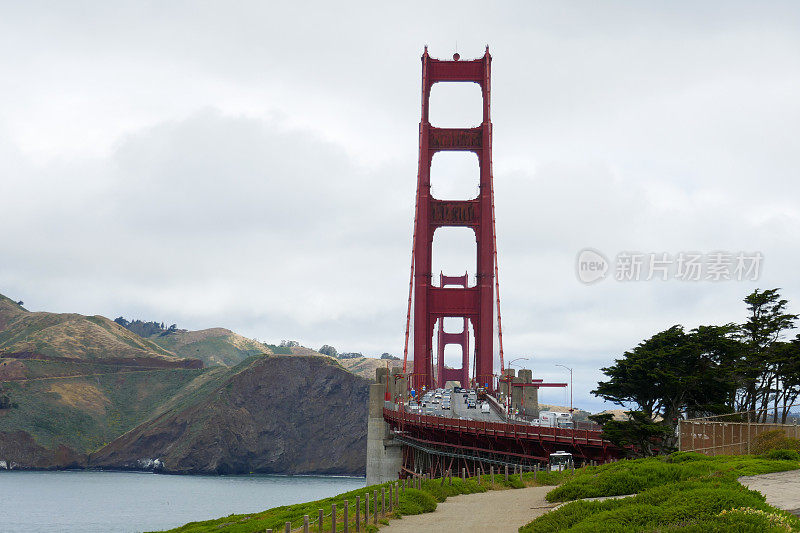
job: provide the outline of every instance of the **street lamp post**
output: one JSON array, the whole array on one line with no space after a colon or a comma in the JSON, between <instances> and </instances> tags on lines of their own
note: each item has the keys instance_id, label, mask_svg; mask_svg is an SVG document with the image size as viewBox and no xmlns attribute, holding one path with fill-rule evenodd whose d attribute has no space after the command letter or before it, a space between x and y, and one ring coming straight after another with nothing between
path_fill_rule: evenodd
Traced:
<instances>
[{"instance_id":1,"label":"street lamp post","mask_svg":"<svg viewBox=\"0 0 800 533\"><path fill-rule=\"evenodd\" d=\"M569 411L571 415L573 412L573 385L572 387L573 379L573 369L564 365L560 364L556 364L555 366L557 366L565 368L565 369L569 370L570 374L570 407Z\"/></svg>"}]
</instances>

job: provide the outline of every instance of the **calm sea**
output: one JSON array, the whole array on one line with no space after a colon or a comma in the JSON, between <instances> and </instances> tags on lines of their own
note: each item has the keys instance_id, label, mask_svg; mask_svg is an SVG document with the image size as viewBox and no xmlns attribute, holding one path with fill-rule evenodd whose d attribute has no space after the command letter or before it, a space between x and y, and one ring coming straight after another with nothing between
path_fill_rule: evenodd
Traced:
<instances>
[{"instance_id":1,"label":"calm sea","mask_svg":"<svg viewBox=\"0 0 800 533\"><path fill-rule=\"evenodd\" d=\"M51 532L111 533L151 531L172 528L188 522L216 518L232 514L256 512L272 507L315 500L365 486L365 478L329 477L239 476L187 476L118 472L42 472L0 471L0 532Z\"/></svg>"}]
</instances>

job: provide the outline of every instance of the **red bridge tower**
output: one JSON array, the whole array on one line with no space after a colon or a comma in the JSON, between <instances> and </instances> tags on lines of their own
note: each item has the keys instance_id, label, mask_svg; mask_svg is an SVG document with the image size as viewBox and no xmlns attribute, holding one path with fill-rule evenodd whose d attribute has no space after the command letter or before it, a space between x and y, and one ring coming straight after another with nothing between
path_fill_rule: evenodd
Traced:
<instances>
[{"instance_id":1,"label":"red bridge tower","mask_svg":"<svg viewBox=\"0 0 800 533\"><path fill-rule=\"evenodd\" d=\"M425 386L430 388L435 385L432 354L433 334L436 321L448 317L465 318L464 337L468 337L467 321L471 322L475 337L475 360L474 377L476 385L494 388L493 327L494 300L497 278L492 169L492 126L490 118L490 93L491 57L487 46L485 54L480 59L461 61L456 53L452 62L430 58L426 47L422 58L422 98L419 134L419 162L412 264L406 335L406 352L403 357L407 360L412 284L414 308L412 387L418 390ZM470 82L479 84L482 91L483 116L481 126L470 128L436 128L429 123L429 101L432 85L439 82ZM477 244L477 278L475 286L469 286L467 278L462 285L460 277L442 276L439 287L433 284L432 269L432 243L435 229L446 226L470 227L474 232ZM433 155L440 151L470 151L476 153L480 169L480 187L478 197L469 200L457 201L434 198L431 194L430 172ZM461 344L463 349L468 350L468 343L456 332L451 339L440 329L440 341ZM443 352L437 355L439 382L444 385ZM500 323L498 291L498 332L500 336L500 360L502 369L502 333ZM468 357L466 353L460 374L469 376Z\"/></svg>"}]
</instances>

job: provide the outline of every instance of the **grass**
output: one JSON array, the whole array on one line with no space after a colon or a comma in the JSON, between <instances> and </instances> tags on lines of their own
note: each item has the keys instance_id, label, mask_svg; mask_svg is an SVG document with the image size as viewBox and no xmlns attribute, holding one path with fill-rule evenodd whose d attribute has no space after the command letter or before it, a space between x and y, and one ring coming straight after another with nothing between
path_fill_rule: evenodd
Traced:
<instances>
[{"instance_id":1,"label":"grass","mask_svg":"<svg viewBox=\"0 0 800 533\"><path fill-rule=\"evenodd\" d=\"M582 469L547 495L548 501L567 501L604 496L614 496L637 493L635 496L601 501L572 501L520 528L521 533L539 533L560 531L610 533L636 531L649 532L691 531L696 532L736 532L789 531L800 530L800 519L768 505L761 494L743 487L736 479L741 476L800 469L799 461L751 456L728 456L708 457L694 453L677 453L665 457L624 461Z\"/></svg>"},{"instance_id":2,"label":"grass","mask_svg":"<svg viewBox=\"0 0 800 533\"><path fill-rule=\"evenodd\" d=\"M270 529L283 532L286 522L291 522L294 529L303 525L303 515L309 515L311 521L315 521L320 508L330 515L332 503L337 505L337 531L343 531L343 509L345 500L349 501L349 520L351 532L355 523L355 496L361 496L360 510L363 527L364 505L364 497L368 493L372 496L377 489L380 498L381 489L386 489L388 498L388 484L373 485L320 500L269 509L259 513L229 516L207 521L189 523L169 531L173 533L199 533L208 532L233 533L250 533ZM571 475L567 472L538 472L534 481L534 473L510 476L507 483L503 476L497 473L493 484L489 475L462 479L453 476L452 482L440 478L422 481L421 490L407 488L401 492L399 505L390 513L378 518L378 524L387 524L389 519L398 519L406 515L415 515L435 511L438 502L443 502L450 496L539 485L553 485ZM328 515L323 524L323 531L331 531L331 520ZM364 531L375 531L374 520L371 515L369 525ZM318 531L316 523L311 526L311 531ZM375 511L371 501L370 512Z\"/></svg>"},{"instance_id":3,"label":"grass","mask_svg":"<svg viewBox=\"0 0 800 533\"><path fill-rule=\"evenodd\" d=\"M263 354L265 351L264 347L249 339L244 339L250 347L241 347L231 340L232 334L223 334L212 336L198 337L196 341L189 337L190 342L185 338L188 334L177 333L163 336L157 336L149 339L154 343L165 349L169 350L182 357L201 359L206 366L220 365L230 367L234 366L251 356Z\"/></svg>"},{"instance_id":4,"label":"grass","mask_svg":"<svg viewBox=\"0 0 800 533\"><path fill-rule=\"evenodd\" d=\"M144 421L162 404L207 370L195 369L158 369L141 372L108 373L108 366L86 364L79 368L71 363L51 362L36 362L34 376L41 377L79 371L99 374L94 376L3 383L4 390L19 407L8 410L0 420L0 431L25 431L32 435L40 445L51 449L60 444L64 444L79 452L87 453L95 450Z\"/></svg>"}]
</instances>

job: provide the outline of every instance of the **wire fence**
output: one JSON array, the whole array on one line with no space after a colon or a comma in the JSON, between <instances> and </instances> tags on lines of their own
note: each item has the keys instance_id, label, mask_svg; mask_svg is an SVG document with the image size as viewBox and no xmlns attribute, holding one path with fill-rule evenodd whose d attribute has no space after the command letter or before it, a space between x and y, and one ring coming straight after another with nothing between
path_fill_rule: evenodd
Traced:
<instances>
[{"instance_id":1,"label":"wire fence","mask_svg":"<svg viewBox=\"0 0 800 533\"><path fill-rule=\"evenodd\" d=\"M391 513L400 505L401 493L404 494L406 483L400 481L387 483L379 491L374 489L371 495L367 490L363 499L359 496L355 497L354 506L350 506L351 500L343 500L338 503L333 503L330 510L319 509L316 517L304 515L300 525L296 526L291 522L286 522L284 528L276 529L266 529L266 533L292 533L296 532L311 533L336 532L341 531L345 533L366 531L368 524L377 525L379 521Z\"/></svg>"},{"instance_id":2,"label":"wire fence","mask_svg":"<svg viewBox=\"0 0 800 533\"><path fill-rule=\"evenodd\" d=\"M769 431L782 430L787 437L800 439L800 427L796 423L792 424L753 422L748 421L769 418L769 411L774 413L775 407L766 409L733 413L679 421L678 431L679 451L692 451L712 456L719 455L741 455L753 453L755 445L759 436ZM788 406L793 407L799 404Z\"/></svg>"}]
</instances>

